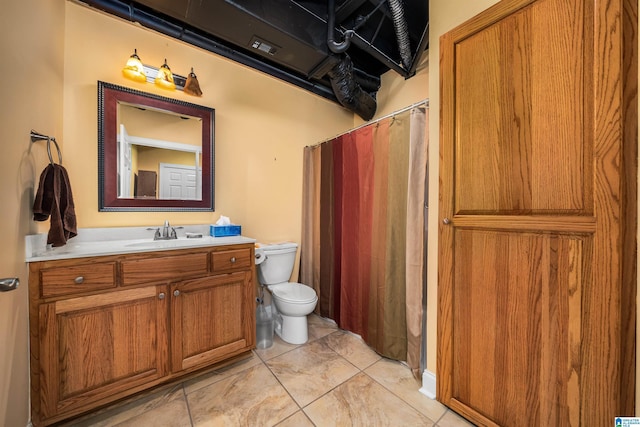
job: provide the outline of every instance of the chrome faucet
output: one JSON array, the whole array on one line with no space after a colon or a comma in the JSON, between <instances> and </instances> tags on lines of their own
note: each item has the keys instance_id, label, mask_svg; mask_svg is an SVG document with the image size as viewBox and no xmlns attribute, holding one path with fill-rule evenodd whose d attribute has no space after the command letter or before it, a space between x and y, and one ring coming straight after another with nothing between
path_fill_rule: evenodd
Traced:
<instances>
[{"instance_id":1,"label":"chrome faucet","mask_svg":"<svg viewBox=\"0 0 640 427\"><path fill-rule=\"evenodd\" d=\"M170 240L177 239L177 234L175 230L183 227L172 227L167 219L166 219L162 228L162 233L159 228L148 228L148 230L155 230L154 240Z\"/></svg>"},{"instance_id":2,"label":"chrome faucet","mask_svg":"<svg viewBox=\"0 0 640 427\"><path fill-rule=\"evenodd\" d=\"M169 239L170 237L170 230L171 228L168 220L165 220L162 232L162 239ZM175 230L173 232L175 235Z\"/></svg>"}]
</instances>

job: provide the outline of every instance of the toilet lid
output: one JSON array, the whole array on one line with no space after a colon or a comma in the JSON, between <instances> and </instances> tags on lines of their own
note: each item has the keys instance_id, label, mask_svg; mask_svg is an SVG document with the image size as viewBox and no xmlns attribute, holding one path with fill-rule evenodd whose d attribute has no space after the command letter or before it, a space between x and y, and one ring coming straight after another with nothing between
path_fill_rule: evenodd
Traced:
<instances>
[{"instance_id":1,"label":"toilet lid","mask_svg":"<svg viewBox=\"0 0 640 427\"><path fill-rule=\"evenodd\" d=\"M314 290L310 287L303 284L287 282L275 285L269 287L272 293L279 299L285 302L294 303L309 303L317 300L317 296Z\"/></svg>"}]
</instances>

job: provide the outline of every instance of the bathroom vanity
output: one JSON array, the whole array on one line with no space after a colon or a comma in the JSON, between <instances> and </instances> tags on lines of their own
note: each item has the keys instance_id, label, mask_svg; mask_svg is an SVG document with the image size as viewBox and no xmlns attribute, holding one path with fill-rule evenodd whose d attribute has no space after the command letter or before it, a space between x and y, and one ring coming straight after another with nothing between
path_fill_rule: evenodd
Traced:
<instances>
[{"instance_id":1,"label":"bathroom vanity","mask_svg":"<svg viewBox=\"0 0 640 427\"><path fill-rule=\"evenodd\" d=\"M80 414L162 383L168 382L197 370L207 368L248 352L255 346L255 290L254 241L243 237L213 238L208 236L197 242L106 242L102 247L94 242L81 243L28 256L29 270L32 423L36 426L44 426Z\"/></svg>"}]
</instances>

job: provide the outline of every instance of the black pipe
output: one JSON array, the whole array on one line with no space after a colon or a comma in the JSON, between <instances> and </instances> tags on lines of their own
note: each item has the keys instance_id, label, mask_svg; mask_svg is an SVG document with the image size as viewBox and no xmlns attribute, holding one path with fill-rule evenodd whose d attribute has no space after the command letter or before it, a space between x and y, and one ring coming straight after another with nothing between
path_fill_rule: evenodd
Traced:
<instances>
[{"instance_id":1,"label":"black pipe","mask_svg":"<svg viewBox=\"0 0 640 427\"><path fill-rule=\"evenodd\" d=\"M347 30L344 34L344 41L337 43L334 38L335 34L335 0L328 0L327 39L327 44L330 50L335 53L343 53L349 48L351 39L355 33L353 30Z\"/></svg>"},{"instance_id":2,"label":"black pipe","mask_svg":"<svg viewBox=\"0 0 640 427\"><path fill-rule=\"evenodd\" d=\"M414 76L416 72L417 66L425 51L429 45L428 34L429 36L429 24L428 22L422 34L418 47L412 60L412 64L408 71L408 77Z\"/></svg>"}]
</instances>

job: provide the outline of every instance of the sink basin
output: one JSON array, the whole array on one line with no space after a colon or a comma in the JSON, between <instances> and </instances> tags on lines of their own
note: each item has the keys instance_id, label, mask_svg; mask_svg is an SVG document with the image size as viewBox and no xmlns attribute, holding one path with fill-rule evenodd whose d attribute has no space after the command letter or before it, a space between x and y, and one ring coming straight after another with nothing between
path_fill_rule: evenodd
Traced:
<instances>
[{"instance_id":1,"label":"sink basin","mask_svg":"<svg viewBox=\"0 0 640 427\"><path fill-rule=\"evenodd\" d=\"M131 243L125 245L126 247L143 249L166 248L172 248L192 246L198 246L205 243L205 238L195 238L193 239L186 239L164 240L154 240Z\"/></svg>"}]
</instances>

